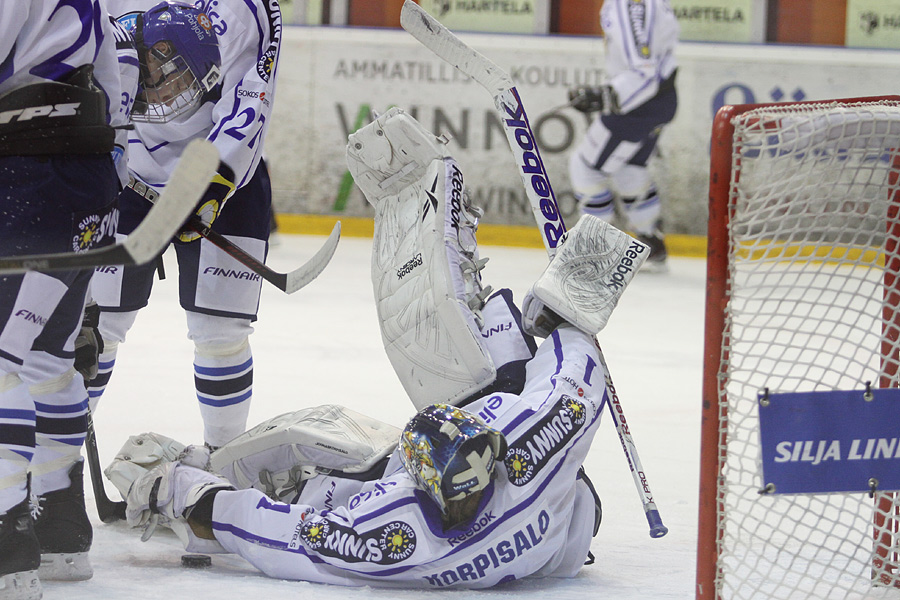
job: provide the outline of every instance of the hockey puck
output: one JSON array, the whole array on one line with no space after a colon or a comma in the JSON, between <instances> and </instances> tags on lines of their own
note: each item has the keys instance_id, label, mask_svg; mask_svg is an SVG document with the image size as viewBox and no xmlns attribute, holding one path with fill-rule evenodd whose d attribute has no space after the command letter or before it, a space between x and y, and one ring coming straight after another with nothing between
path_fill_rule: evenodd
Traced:
<instances>
[{"instance_id":1,"label":"hockey puck","mask_svg":"<svg viewBox=\"0 0 900 600\"><path fill-rule=\"evenodd\" d=\"M182 567L195 569L211 567L211 558L209 555L197 554L186 554L181 556L181 563Z\"/></svg>"}]
</instances>

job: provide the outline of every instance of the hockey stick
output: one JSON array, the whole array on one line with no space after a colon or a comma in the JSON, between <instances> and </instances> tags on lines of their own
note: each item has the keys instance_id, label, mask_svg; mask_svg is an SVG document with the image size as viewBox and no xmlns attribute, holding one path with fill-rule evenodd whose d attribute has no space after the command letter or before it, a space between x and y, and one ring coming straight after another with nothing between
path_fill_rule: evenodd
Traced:
<instances>
[{"instance_id":1,"label":"hockey stick","mask_svg":"<svg viewBox=\"0 0 900 600\"><path fill-rule=\"evenodd\" d=\"M194 216L187 223L188 227L228 254L264 279L289 295L304 287L316 278L324 269L330 261L340 240L341 227L340 220L336 223L325 243L310 260L291 272L285 273L276 272L252 256L221 234L211 229L200 221L199 217Z\"/></svg>"},{"instance_id":2,"label":"hockey stick","mask_svg":"<svg viewBox=\"0 0 900 600\"><path fill-rule=\"evenodd\" d=\"M135 230L123 242L102 248L78 253L72 252L14 256L0 258L0 275L22 273L33 270L45 271L91 269L99 266L114 265L140 265L153 259L171 240L183 222L188 218L207 186L219 163L218 152L213 144L205 140L194 140L187 146L165 188L154 206Z\"/></svg>"},{"instance_id":3,"label":"hockey stick","mask_svg":"<svg viewBox=\"0 0 900 600\"><path fill-rule=\"evenodd\" d=\"M86 459L90 473L98 516L103 523L109 523L125 519L125 513L126 501L113 501L108 496L102 478L102 471L96 439L95 431L91 414L88 412L87 434L85 440Z\"/></svg>"},{"instance_id":4,"label":"hockey stick","mask_svg":"<svg viewBox=\"0 0 900 600\"><path fill-rule=\"evenodd\" d=\"M536 222L541 230L545 246L551 259L566 229L537 145L520 97L508 74L494 63L467 45L415 3L411 0L405 0L401 12L401 26L436 55L452 65L481 85L492 95L520 173ZM627 458L633 479L649 525L651 538L663 537L669 531L663 524L654 501L629 428L626 422L602 352L598 346L600 359L606 373L606 381L610 394L608 401L615 426Z\"/></svg>"}]
</instances>

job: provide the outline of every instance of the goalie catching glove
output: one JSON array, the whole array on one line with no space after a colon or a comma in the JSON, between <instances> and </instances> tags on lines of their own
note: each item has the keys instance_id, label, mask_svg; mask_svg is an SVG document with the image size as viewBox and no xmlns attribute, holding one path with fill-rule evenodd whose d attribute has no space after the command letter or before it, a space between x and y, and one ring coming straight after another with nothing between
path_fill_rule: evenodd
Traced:
<instances>
[{"instance_id":1,"label":"goalie catching glove","mask_svg":"<svg viewBox=\"0 0 900 600\"><path fill-rule=\"evenodd\" d=\"M577 110L586 114L600 112L603 114L619 114L620 110L617 94L611 86L607 85L599 86L580 86L569 90L568 95L568 99L571 106Z\"/></svg>"},{"instance_id":2,"label":"goalie catching glove","mask_svg":"<svg viewBox=\"0 0 900 600\"><path fill-rule=\"evenodd\" d=\"M649 247L593 215L584 215L574 227L566 233L551 262L526 296L522 309L523 330L538 337L547 337L562 319L592 335L596 335L604 328L621 295L649 254Z\"/></svg>"}]
</instances>

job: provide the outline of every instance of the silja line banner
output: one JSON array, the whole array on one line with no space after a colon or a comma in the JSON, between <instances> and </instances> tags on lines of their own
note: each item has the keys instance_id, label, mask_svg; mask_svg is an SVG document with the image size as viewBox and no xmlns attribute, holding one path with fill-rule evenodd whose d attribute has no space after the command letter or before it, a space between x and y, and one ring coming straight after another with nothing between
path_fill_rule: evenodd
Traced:
<instances>
[{"instance_id":1,"label":"silja line banner","mask_svg":"<svg viewBox=\"0 0 900 600\"><path fill-rule=\"evenodd\" d=\"M786 494L892 491L900 490L900 388L877 389L866 386L863 390L781 393L769 391L761 392L758 397L763 493Z\"/></svg>"}]
</instances>

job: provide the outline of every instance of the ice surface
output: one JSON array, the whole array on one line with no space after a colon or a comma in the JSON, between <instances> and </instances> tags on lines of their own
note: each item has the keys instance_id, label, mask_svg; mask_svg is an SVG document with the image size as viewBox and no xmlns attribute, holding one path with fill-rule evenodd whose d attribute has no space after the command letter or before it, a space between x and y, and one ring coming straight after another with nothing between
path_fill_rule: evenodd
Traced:
<instances>
[{"instance_id":1,"label":"ice surface","mask_svg":"<svg viewBox=\"0 0 900 600\"><path fill-rule=\"evenodd\" d=\"M664 538L652 539L612 422L605 419L585 466L603 501L603 522L591 549L597 560L572 580L523 580L491 590L448 592L455 600L482 597L553 599L684 600L694 596L705 260L670 258L669 274L639 274L628 289L599 338L663 520L671 532ZM250 424L294 409L334 402L402 427L413 411L382 349L369 280L370 239L344 238L326 271L306 288L290 296L265 283L256 331L251 337L255 368ZM94 524L93 579L85 582L45 582L45 599L189 599L200 600L307 598L339 600L358 598L421 599L423 591L356 589L268 579L237 556L214 555L212 569L190 570L180 567L181 546L170 532L157 533L146 543L123 523L108 525L98 521L89 483L86 490L89 514ZM166 255L168 279L156 282L150 305L141 312L127 342L120 347L116 370L94 418L104 467L129 435L152 430L186 443L200 443L202 427L193 388L193 346L186 336L185 318L177 300L177 267L171 252ZM513 289L518 301L548 262L544 250L481 246L482 255L491 258L484 272L485 283ZM325 239L317 236L281 235L269 258L270 267L286 272L308 259ZM108 494L118 500L117 491L107 482Z\"/></svg>"}]
</instances>

